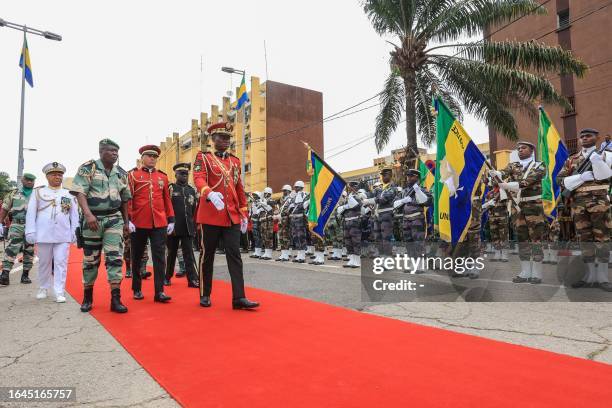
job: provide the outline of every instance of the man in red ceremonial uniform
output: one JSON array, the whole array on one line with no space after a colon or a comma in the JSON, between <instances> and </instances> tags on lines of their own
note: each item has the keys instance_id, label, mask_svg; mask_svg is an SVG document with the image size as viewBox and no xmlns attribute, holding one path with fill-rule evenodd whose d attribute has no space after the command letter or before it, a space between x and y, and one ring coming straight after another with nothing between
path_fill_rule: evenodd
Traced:
<instances>
[{"instance_id":1,"label":"man in red ceremonial uniform","mask_svg":"<svg viewBox=\"0 0 612 408\"><path fill-rule=\"evenodd\" d=\"M128 180L132 196L128 206L132 262L132 271L135 271L132 282L132 289L134 293L134 299L139 300L144 298L141 288L142 280L139 272L147 240L150 240L154 271L155 302L167 303L172 297L165 295L163 284L166 266L165 250L167 234L171 234L174 228L174 212L169 193L169 184L167 175L155 168L156 162L161 150L156 146L148 145L140 148L142 167L133 169L128 172Z\"/></svg>"},{"instance_id":2,"label":"man in red ceremonial uniform","mask_svg":"<svg viewBox=\"0 0 612 408\"><path fill-rule=\"evenodd\" d=\"M214 145L215 153L199 151L194 162L193 175L196 190L200 192L200 200L195 221L202 226L202 246L205 254L201 258L200 273L200 307L211 307L210 297L212 286L214 257L219 240L223 240L228 267L231 279L233 296L232 305L234 309L254 309L260 304L248 300L245 295L243 272L243 266L240 253L240 238L247 228L247 202L241 178L241 167L240 160L227 151L230 145L231 123L219 123L209 126L208 131Z\"/></svg>"}]
</instances>

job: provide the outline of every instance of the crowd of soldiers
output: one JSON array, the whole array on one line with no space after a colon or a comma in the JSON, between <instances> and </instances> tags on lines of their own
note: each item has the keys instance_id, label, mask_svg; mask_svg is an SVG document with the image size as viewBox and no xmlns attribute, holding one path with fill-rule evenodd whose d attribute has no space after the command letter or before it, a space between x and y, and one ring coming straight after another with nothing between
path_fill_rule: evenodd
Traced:
<instances>
[{"instance_id":1,"label":"crowd of soldiers","mask_svg":"<svg viewBox=\"0 0 612 408\"><path fill-rule=\"evenodd\" d=\"M471 217L464 240L454 246L441 244L436 251L438 255L481 257L485 251L492 253L491 262L508 262L510 252L514 247L511 237L517 242L520 271L512 282L536 284L542 283L544 264L556 264L562 240L579 242L582 258L586 265L586 275L571 284L572 288L595 287L612 292L608 276L610 234L612 226L609 197L612 155L607 148L607 141L602 142L598 152L596 145L599 132L594 129L583 129L580 134L581 149L567 160L556 179L568 199L558 202L556 214L546 217L542 197L542 181L547 171L544 164L535 160L535 145L524 140L517 144L518 161L509 163L504 169L487 171L478 182L471 204ZM313 265L322 265L327 260L346 260L344 267L359 268L361 256L388 256L401 251L417 258L428 252L427 242L439 241L431 220L432 193L418 183L422 176L418 170L411 169L404 172L403 187L392 181L392 167L384 167L380 172L380 180L369 187L358 181L350 181L329 220L323 239L308 230L309 193L304 192L304 183L298 180L293 187L284 185L281 198L275 200L271 189L253 193L250 200L250 214L253 224L254 251L251 257L266 260L272 260L273 228L277 222L280 255L275 261L304 263L309 255ZM480 278L480 270L474 267L461 274L451 273L452 277ZM568 234L573 227L575 234Z\"/></svg>"}]
</instances>

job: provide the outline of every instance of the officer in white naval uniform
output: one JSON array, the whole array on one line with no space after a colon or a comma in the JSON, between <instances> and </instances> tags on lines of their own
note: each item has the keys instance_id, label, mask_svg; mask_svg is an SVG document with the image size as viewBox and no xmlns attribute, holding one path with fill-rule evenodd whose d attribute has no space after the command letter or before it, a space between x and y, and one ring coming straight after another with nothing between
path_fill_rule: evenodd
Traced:
<instances>
[{"instance_id":1,"label":"officer in white naval uniform","mask_svg":"<svg viewBox=\"0 0 612 408\"><path fill-rule=\"evenodd\" d=\"M75 231L79 223L78 207L74 198L67 189L62 188L63 175L66 171L65 167L57 162L52 162L43 167L49 186L36 188L29 201L25 228L26 242L33 244L37 244L39 261L38 276L40 286L36 299L43 299L47 297L47 291L51 288L52 282L56 298L56 302L61 303L66 302L64 293L70 244L76 242Z\"/></svg>"}]
</instances>

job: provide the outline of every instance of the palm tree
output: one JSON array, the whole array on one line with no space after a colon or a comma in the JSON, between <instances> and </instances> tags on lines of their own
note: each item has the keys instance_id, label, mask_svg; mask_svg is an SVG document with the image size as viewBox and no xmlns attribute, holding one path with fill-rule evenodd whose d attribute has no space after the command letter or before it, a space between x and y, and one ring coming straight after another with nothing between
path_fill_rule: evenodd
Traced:
<instances>
[{"instance_id":1,"label":"palm tree","mask_svg":"<svg viewBox=\"0 0 612 408\"><path fill-rule=\"evenodd\" d=\"M362 7L379 35L397 39L396 43L389 41L393 48L390 53L391 70L380 95L381 109L376 119L375 144L379 152L388 144L390 136L397 129L404 111L408 147L417 148L417 126L423 142L428 145L435 139L435 119L430 108L433 95L438 94L461 121L462 107L510 139L517 139L517 127L511 111L515 109L526 113L535 120L537 113L535 102L560 105L569 108L569 102L556 91L545 75L550 73L584 75L587 66L575 58L569 51L535 42L493 41L485 40L457 42L527 15L546 13L546 9L535 0L365 0Z\"/></svg>"}]
</instances>

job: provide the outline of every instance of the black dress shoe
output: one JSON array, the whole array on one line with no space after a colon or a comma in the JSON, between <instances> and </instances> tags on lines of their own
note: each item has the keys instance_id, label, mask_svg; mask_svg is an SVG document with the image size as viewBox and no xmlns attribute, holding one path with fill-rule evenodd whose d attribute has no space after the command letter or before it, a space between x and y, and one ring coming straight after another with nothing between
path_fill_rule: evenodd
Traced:
<instances>
[{"instance_id":1,"label":"black dress shoe","mask_svg":"<svg viewBox=\"0 0 612 408\"><path fill-rule=\"evenodd\" d=\"M181 278L185 276L185 272L178 272L174 275L178 278Z\"/></svg>"},{"instance_id":2,"label":"black dress shoe","mask_svg":"<svg viewBox=\"0 0 612 408\"><path fill-rule=\"evenodd\" d=\"M532 284L538 284L542 283L542 280L539 278L528 278L529 283Z\"/></svg>"},{"instance_id":3,"label":"black dress shoe","mask_svg":"<svg viewBox=\"0 0 612 408\"><path fill-rule=\"evenodd\" d=\"M21 276L21 280L20 280L22 284L28 284L32 283L31 279L29 277L29 272L27 272L23 271Z\"/></svg>"},{"instance_id":4,"label":"black dress shoe","mask_svg":"<svg viewBox=\"0 0 612 408\"><path fill-rule=\"evenodd\" d=\"M232 308L234 309L238 309L242 310L249 309L258 308L259 304L260 303L251 301L246 298L240 298L232 301Z\"/></svg>"},{"instance_id":5,"label":"black dress shoe","mask_svg":"<svg viewBox=\"0 0 612 408\"><path fill-rule=\"evenodd\" d=\"M148 271L145 271L141 273L141 277L142 279L146 279L150 277L152 274L152 273Z\"/></svg>"},{"instance_id":6,"label":"black dress shoe","mask_svg":"<svg viewBox=\"0 0 612 408\"><path fill-rule=\"evenodd\" d=\"M145 298L144 297L142 293L142 291L138 290L136 291L134 291L133 298L133 299L137 300L141 300Z\"/></svg>"},{"instance_id":7,"label":"black dress shoe","mask_svg":"<svg viewBox=\"0 0 612 408\"><path fill-rule=\"evenodd\" d=\"M200 299L200 306L203 307L211 307L211 303L210 298L209 296L201 296Z\"/></svg>"},{"instance_id":8,"label":"black dress shoe","mask_svg":"<svg viewBox=\"0 0 612 408\"><path fill-rule=\"evenodd\" d=\"M571 285L572 288L581 288L586 286L588 284L585 281L581 280L578 281L572 284Z\"/></svg>"},{"instance_id":9,"label":"black dress shoe","mask_svg":"<svg viewBox=\"0 0 612 408\"><path fill-rule=\"evenodd\" d=\"M188 285L189 288L199 288L200 285L198 280L189 280Z\"/></svg>"},{"instance_id":10,"label":"black dress shoe","mask_svg":"<svg viewBox=\"0 0 612 408\"><path fill-rule=\"evenodd\" d=\"M170 278L164 278L164 280L163 285L166 286L171 286L171 282Z\"/></svg>"},{"instance_id":11,"label":"black dress shoe","mask_svg":"<svg viewBox=\"0 0 612 408\"><path fill-rule=\"evenodd\" d=\"M518 276L517 276L511 280L513 281L511 282L516 283L528 283L530 278L525 278Z\"/></svg>"},{"instance_id":12,"label":"black dress shoe","mask_svg":"<svg viewBox=\"0 0 612 408\"><path fill-rule=\"evenodd\" d=\"M171 297L166 295L165 294L164 292L160 292L155 295L154 300L155 302L166 303L171 300Z\"/></svg>"}]
</instances>

